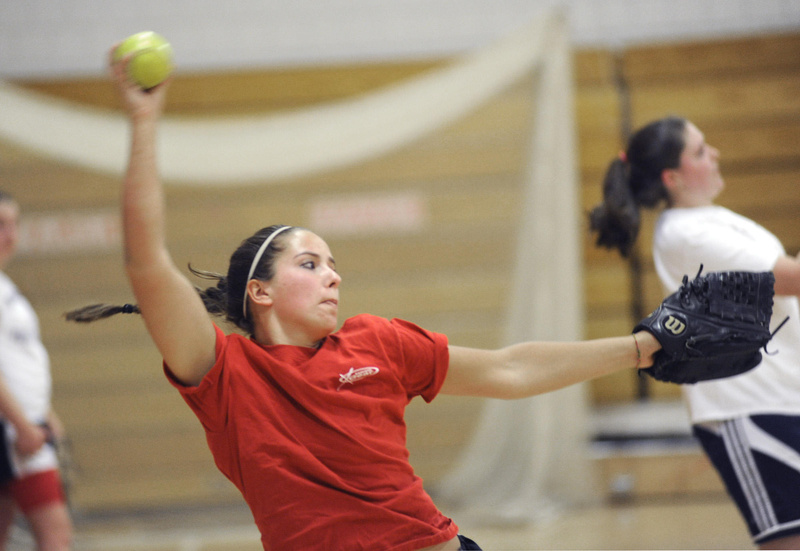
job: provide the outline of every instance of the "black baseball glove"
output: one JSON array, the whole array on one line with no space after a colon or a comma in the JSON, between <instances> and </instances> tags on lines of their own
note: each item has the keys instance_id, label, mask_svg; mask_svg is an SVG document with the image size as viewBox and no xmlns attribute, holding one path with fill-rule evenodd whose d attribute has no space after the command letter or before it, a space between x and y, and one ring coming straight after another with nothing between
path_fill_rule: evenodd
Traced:
<instances>
[{"instance_id":1,"label":"black baseball glove","mask_svg":"<svg viewBox=\"0 0 800 551\"><path fill-rule=\"evenodd\" d=\"M711 272L701 277L702 267L692 282L684 275L682 288L665 299L653 313L635 326L634 331L647 330L655 336L663 348L654 356L654 366L641 370L657 380L680 384L688 384L738 375L756 367L762 359L761 351L773 336L769 329L774 295L774 275L770 272Z\"/></svg>"}]
</instances>

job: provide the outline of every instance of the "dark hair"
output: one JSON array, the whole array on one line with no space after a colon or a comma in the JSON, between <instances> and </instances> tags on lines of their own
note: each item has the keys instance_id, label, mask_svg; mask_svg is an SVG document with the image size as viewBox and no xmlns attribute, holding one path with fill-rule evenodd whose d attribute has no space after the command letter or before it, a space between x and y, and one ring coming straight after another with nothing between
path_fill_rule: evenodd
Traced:
<instances>
[{"instance_id":1,"label":"dark hair","mask_svg":"<svg viewBox=\"0 0 800 551\"><path fill-rule=\"evenodd\" d=\"M679 117L671 116L650 123L640 129L630 137L626 151L612 162L606 172L603 183L603 202L589 213L591 230L597 232L597 246L618 249L623 256L628 256L638 236L641 222L640 207L655 208L663 201L669 203L670 198L662 180L662 170L679 167L681 154L685 146L685 132L687 121Z\"/></svg>"},{"instance_id":2,"label":"dark hair","mask_svg":"<svg viewBox=\"0 0 800 551\"><path fill-rule=\"evenodd\" d=\"M0 189L0 202L7 201L15 201L14 197L11 194Z\"/></svg>"},{"instance_id":3,"label":"dark hair","mask_svg":"<svg viewBox=\"0 0 800 551\"><path fill-rule=\"evenodd\" d=\"M246 294L247 277L252 263L260 247L271 234L287 226L281 225L273 225L259 230L252 236L244 240L231 256L227 275L196 269L189 265L191 273L201 278L216 281L215 285L204 289L195 287L209 313L221 316L249 334L253 333L254 327L250 318L244 314L243 305ZM90 322L120 313L139 313L139 307L129 304L120 306L95 304L65 313L66 320L78 322ZM274 266L276 256L285 249L284 242L285 236L300 228L291 227L275 237L264 251L253 274L252 278L267 281L275 276Z\"/></svg>"}]
</instances>

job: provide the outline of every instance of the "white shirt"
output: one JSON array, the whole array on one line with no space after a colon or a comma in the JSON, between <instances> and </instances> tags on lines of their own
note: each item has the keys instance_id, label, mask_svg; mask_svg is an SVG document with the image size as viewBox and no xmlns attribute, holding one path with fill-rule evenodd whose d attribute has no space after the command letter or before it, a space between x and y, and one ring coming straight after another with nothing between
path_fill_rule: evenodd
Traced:
<instances>
[{"instance_id":1,"label":"white shirt","mask_svg":"<svg viewBox=\"0 0 800 551\"><path fill-rule=\"evenodd\" d=\"M710 206L697 208L667 209L660 216L655 226L653 253L656 270L666 291L671 294L680 287L684 274L693 279L702 263L704 272L717 271L772 271L778 258L785 255L785 250L777 238L758 224L723 207ZM764 354L761 364L748 372L730 378L682 386L693 423L727 419L738 416L761 413L800 414L800 309L797 296L775 296L771 326L773 330L789 315L790 319L766 347L773 355Z\"/></svg>"},{"instance_id":2,"label":"white shirt","mask_svg":"<svg viewBox=\"0 0 800 551\"><path fill-rule=\"evenodd\" d=\"M43 422L50 409L51 391L52 385L49 358L46 350L41 341L38 318L28 301L19 291L12 281L0 271L0 373L13 396L18 400L27 418L36 423Z\"/></svg>"}]
</instances>

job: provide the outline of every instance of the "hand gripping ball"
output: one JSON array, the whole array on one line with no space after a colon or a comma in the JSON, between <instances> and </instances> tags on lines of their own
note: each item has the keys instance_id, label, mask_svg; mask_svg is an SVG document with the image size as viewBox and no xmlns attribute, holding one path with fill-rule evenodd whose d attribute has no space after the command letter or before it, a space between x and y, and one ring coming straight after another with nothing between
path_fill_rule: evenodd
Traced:
<instances>
[{"instance_id":1,"label":"hand gripping ball","mask_svg":"<svg viewBox=\"0 0 800 551\"><path fill-rule=\"evenodd\" d=\"M165 80L171 73L173 69L173 54L171 45L161 36L151 31L143 31L135 34L127 38L115 49L113 57L117 61L129 55L132 56L127 67L128 73L132 80L145 89L153 88Z\"/></svg>"}]
</instances>

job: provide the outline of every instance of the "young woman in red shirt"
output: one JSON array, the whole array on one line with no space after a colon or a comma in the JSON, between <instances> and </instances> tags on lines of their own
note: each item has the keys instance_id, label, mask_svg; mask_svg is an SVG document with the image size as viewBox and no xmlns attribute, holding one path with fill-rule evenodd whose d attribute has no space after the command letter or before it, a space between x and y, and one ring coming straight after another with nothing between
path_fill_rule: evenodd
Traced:
<instances>
[{"instance_id":1,"label":"young woman in red shirt","mask_svg":"<svg viewBox=\"0 0 800 551\"><path fill-rule=\"evenodd\" d=\"M579 342L527 342L496 350L481 350L449 345L446 337L404 321L359 314L337 329L341 279L326 241L305 228L277 225L259 230L233 253L226 276L195 272L218 282L200 293L174 263L165 244L164 200L156 160L156 135L168 82L145 92L128 79L124 60L110 65L131 126L130 155L121 195L126 270L138 306L114 307L98 316L125 310L139 312L164 359L165 373L201 421L217 465L241 492L252 511L265 549L414 551L481 549L459 533L456 524L437 509L410 465L405 440L404 408L415 395L430 402L438 393L511 399L539 394L623 369L649 366L660 345L650 333ZM207 313L219 314L251 336L224 334Z\"/></svg>"}]
</instances>

